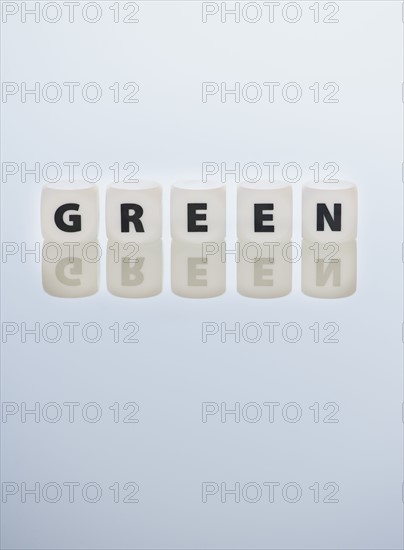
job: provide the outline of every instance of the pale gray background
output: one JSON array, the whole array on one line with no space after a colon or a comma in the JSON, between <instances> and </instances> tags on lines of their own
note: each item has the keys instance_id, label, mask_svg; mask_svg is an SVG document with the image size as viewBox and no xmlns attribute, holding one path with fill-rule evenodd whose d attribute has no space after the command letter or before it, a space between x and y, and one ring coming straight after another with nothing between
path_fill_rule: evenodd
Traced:
<instances>
[{"instance_id":1,"label":"pale gray background","mask_svg":"<svg viewBox=\"0 0 404 550\"><path fill-rule=\"evenodd\" d=\"M17 17L2 25L2 78L7 81L98 81L108 86L115 82L137 81L141 85L140 104L38 103L10 100L2 107L3 162L96 161L107 167L115 161L137 161L141 175L164 183L164 290L160 296L145 300L122 300L107 293L102 262L100 292L82 300L53 299L42 291L40 265L31 259L22 264L16 256L3 265L3 322L97 321L105 331L100 343L23 343L15 336L3 349L3 401L28 402L98 401L105 413L100 423L21 423L17 416L2 425L3 444L2 481L28 482L97 481L105 495L99 503L21 503L16 496L3 506L2 545L9 549L216 548L312 548L397 549L403 547L402 461L402 366L401 362L402 282L401 246L402 224L402 102L402 2L341 2L338 25L314 24L306 1L301 3L305 16L294 26L279 19L274 23L202 23L200 2L142 2L138 25L113 24L107 2L101 23L21 23ZM227 267L227 291L222 297L201 302L178 298L170 291L169 184L176 179L199 176L202 161L232 162L297 161L307 169L314 162L338 161L341 177L353 179L359 186L358 289L354 297L333 301L306 298L300 291L300 264L295 265L293 293L285 298L267 301L243 298L237 294L234 262ZM258 81L339 82L339 104L313 104L310 94L299 103L201 103L201 81ZM41 241L39 217L40 184L15 178L2 186L3 210L3 241ZM202 401L233 402L296 401L306 408L306 414L298 424L200 422ZM223 503L216 497L201 503L201 482L297 481L305 490L301 503ZM300 343L222 343L217 339L201 344L201 322L299 322L305 333ZM136 401L140 405L139 424L113 424L108 406L114 402ZM140 485L139 504L114 504L108 487L114 482L136 481ZM339 424L313 424L308 408L314 401L339 403ZM135 320L140 326L139 344L113 344L109 325ZM314 481L339 483L339 504L313 504L309 487ZM309 325L334 321L340 325L339 344L313 344ZM228 180L228 243L234 243L235 183ZM300 183L295 185L295 240L300 241ZM100 242L105 243L104 223L101 215ZM102 205L107 178L100 184Z\"/></svg>"}]
</instances>

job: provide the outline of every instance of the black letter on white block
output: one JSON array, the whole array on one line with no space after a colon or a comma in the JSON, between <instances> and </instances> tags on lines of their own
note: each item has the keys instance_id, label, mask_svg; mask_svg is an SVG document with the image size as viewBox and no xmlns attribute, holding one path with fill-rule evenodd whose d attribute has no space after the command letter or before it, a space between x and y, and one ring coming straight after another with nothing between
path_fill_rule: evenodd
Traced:
<instances>
[{"instance_id":1,"label":"black letter on white block","mask_svg":"<svg viewBox=\"0 0 404 550\"><path fill-rule=\"evenodd\" d=\"M334 203L334 217L332 217L330 212L327 207L325 203L317 203L317 231L324 231L324 220L325 218L329 226L332 231L341 231L341 203Z\"/></svg>"},{"instance_id":2,"label":"black letter on white block","mask_svg":"<svg viewBox=\"0 0 404 550\"><path fill-rule=\"evenodd\" d=\"M264 225L263 222L266 221L273 221L273 214L265 214L262 212L275 209L273 203L269 203L265 204L254 204L254 232L274 232L274 225Z\"/></svg>"},{"instance_id":3,"label":"black letter on white block","mask_svg":"<svg viewBox=\"0 0 404 550\"><path fill-rule=\"evenodd\" d=\"M70 215L69 220L70 224L66 224L62 216L69 210L79 211L79 204L73 203L67 203L60 206L56 211L54 216L54 220L56 225L61 231L70 232L77 232L81 230L81 215Z\"/></svg>"},{"instance_id":4,"label":"black letter on white block","mask_svg":"<svg viewBox=\"0 0 404 550\"><path fill-rule=\"evenodd\" d=\"M143 214L143 209L140 205L136 204L127 203L123 203L121 206L121 232L125 233L129 231L129 226L131 221L134 226L136 232L144 232L144 228L142 223L140 219ZM129 212L132 211L132 213Z\"/></svg>"},{"instance_id":5,"label":"black letter on white block","mask_svg":"<svg viewBox=\"0 0 404 550\"><path fill-rule=\"evenodd\" d=\"M199 214L195 213L199 210L207 210L207 203L187 203L188 223L188 232L208 232L208 225L197 225L196 222L199 221L206 221L206 213Z\"/></svg>"}]
</instances>

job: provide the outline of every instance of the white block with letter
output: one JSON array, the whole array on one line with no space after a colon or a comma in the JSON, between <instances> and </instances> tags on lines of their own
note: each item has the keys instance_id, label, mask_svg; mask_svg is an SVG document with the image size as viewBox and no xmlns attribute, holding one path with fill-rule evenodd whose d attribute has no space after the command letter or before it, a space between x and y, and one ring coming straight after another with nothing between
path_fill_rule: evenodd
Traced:
<instances>
[{"instance_id":1,"label":"white block with letter","mask_svg":"<svg viewBox=\"0 0 404 550\"><path fill-rule=\"evenodd\" d=\"M171 235L173 239L192 243L213 242L219 243L224 240L226 231L226 193L224 184L218 183L203 183L199 181L193 181L173 184L171 192Z\"/></svg>"},{"instance_id":2,"label":"white block with letter","mask_svg":"<svg viewBox=\"0 0 404 550\"><path fill-rule=\"evenodd\" d=\"M340 181L335 183L311 183L303 186L302 201L302 236L304 240L316 242L346 242L355 240L357 235L357 189L355 184L347 181Z\"/></svg>"},{"instance_id":3,"label":"white block with letter","mask_svg":"<svg viewBox=\"0 0 404 550\"><path fill-rule=\"evenodd\" d=\"M237 197L237 234L240 241L249 241L261 243L267 241L289 241L292 235L292 214L293 210L292 199L292 186L285 182L258 182L254 183L244 182L238 186Z\"/></svg>"},{"instance_id":4,"label":"white block with letter","mask_svg":"<svg viewBox=\"0 0 404 550\"><path fill-rule=\"evenodd\" d=\"M162 192L161 185L152 181L143 180L133 183L114 183L109 186L106 193L106 226L108 239L112 241L126 242L149 243L161 239L162 233Z\"/></svg>"},{"instance_id":5,"label":"white block with letter","mask_svg":"<svg viewBox=\"0 0 404 550\"><path fill-rule=\"evenodd\" d=\"M41 203L41 228L44 239L50 241L64 241L68 240L81 242L97 239L99 216L98 189L95 184L83 181L79 182L60 181L56 183L48 183L42 188Z\"/></svg>"}]
</instances>

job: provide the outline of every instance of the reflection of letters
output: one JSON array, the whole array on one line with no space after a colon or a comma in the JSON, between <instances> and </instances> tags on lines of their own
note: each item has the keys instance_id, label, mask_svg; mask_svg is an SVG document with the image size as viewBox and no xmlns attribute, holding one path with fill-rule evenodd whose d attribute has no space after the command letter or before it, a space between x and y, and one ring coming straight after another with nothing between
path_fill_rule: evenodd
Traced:
<instances>
[{"instance_id":1,"label":"reflection of letters","mask_svg":"<svg viewBox=\"0 0 404 550\"><path fill-rule=\"evenodd\" d=\"M266 299L277 298L285 296L291 292L292 284L292 262L288 260L285 251L292 244L288 242L266 243L255 243L255 260L247 254L247 250L253 243L246 243L240 242L241 255L237 268L237 287L238 293L246 297Z\"/></svg>"},{"instance_id":2,"label":"reflection of letters","mask_svg":"<svg viewBox=\"0 0 404 550\"><path fill-rule=\"evenodd\" d=\"M77 298L89 296L94 294L98 291L99 277L99 260L89 258L90 252L88 251L99 247L98 241L90 242L78 242L74 243L54 242L44 242L42 257L42 280L43 288L49 295L62 298ZM58 259L52 259L48 254L49 246L53 249L59 250ZM70 250L69 245L74 244L73 250Z\"/></svg>"},{"instance_id":3,"label":"reflection of letters","mask_svg":"<svg viewBox=\"0 0 404 550\"><path fill-rule=\"evenodd\" d=\"M139 243L115 242L109 241L107 248L107 286L110 293L123 298L144 298L158 295L162 289L163 270L162 261L162 240L150 243Z\"/></svg>"},{"instance_id":4,"label":"reflection of letters","mask_svg":"<svg viewBox=\"0 0 404 550\"><path fill-rule=\"evenodd\" d=\"M351 295L356 291L357 265L356 242L326 243L303 241L301 249L301 289L304 295L319 298L343 298ZM292 265L300 260L299 254L292 259L288 252L294 243L279 243L268 253L268 248L272 243L256 244L258 243L237 243L236 253L237 271L237 292L244 296L254 298L278 298L290 294L292 287ZM52 296L72 298L90 296L98 291L99 275L99 259L92 258L88 251L89 245L99 247L98 243L45 243L42 255L42 281L44 290ZM128 255L127 243L107 243L107 287L112 294L126 298L142 298L155 296L162 291L163 273L162 241L142 245ZM171 287L174 294L188 298L208 298L219 296L225 292L226 284L225 242L210 248L208 252L203 252L203 245L180 242L173 240L171 246ZM50 246L60 251L57 259L50 252ZM65 249L67 244L74 244L74 253ZM251 245L254 244L255 259L251 254ZM331 243L333 250L332 255L329 250Z\"/></svg>"},{"instance_id":5,"label":"reflection of letters","mask_svg":"<svg viewBox=\"0 0 404 550\"><path fill-rule=\"evenodd\" d=\"M204 261L202 258L188 258L188 286L207 286L207 267L206 269L207 260Z\"/></svg>"},{"instance_id":6,"label":"reflection of letters","mask_svg":"<svg viewBox=\"0 0 404 550\"><path fill-rule=\"evenodd\" d=\"M208 253L208 258L203 251L204 250L202 244L198 244L186 243L173 239L171 246L171 286L173 293L179 296L187 298L210 298L221 295L225 292L226 279L226 263L221 261L220 247L218 243L215 252Z\"/></svg>"},{"instance_id":7,"label":"reflection of letters","mask_svg":"<svg viewBox=\"0 0 404 550\"><path fill-rule=\"evenodd\" d=\"M144 280L144 274L142 273L142 269L145 259L144 257L138 258L135 260L130 261L129 257L124 257L121 262L121 284L124 286L137 286L142 284Z\"/></svg>"},{"instance_id":8,"label":"reflection of letters","mask_svg":"<svg viewBox=\"0 0 404 550\"><path fill-rule=\"evenodd\" d=\"M316 286L325 286L329 279L332 277L332 286L341 286L341 261L333 262L326 262L323 260L319 260L316 264Z\"/></svg>"},{"instance_id":9,"label":"reflection of letters","mask_svg":"<svg viewBox=\"0 0 404 550\"><path fill-rule=\"evenodd\" d=\"M273 273L273 269L267 266L273 266L273 262L261 258L254 263L254 286L273 286L273 278L272 280Z\"/></svg>"},{"instance_id":10,"label":"reflection of letters","mask_svg":"<svg viewBox=\"0 0 404 550\"><path fill-rule=\"evenodd\" d=\"M57 278L62 284L70 286L77 286L81 284L80 278L76 277L70 277L66 274L73 275L82 275L82 260L78 258L73 258L72 261L68 258L64 258L56 264L55 270L55 274ZM67 266L72 266L68 270Z\"/></svg>"},{"instance_id":11,"label":"reflection of letters","mask_svg":"<svg viewBox=\"0 0 404 550\"><path fill-rule=\"evenodd\" d=\"M305 295L313 297L331 299L349 297L356 291L357 263L356 241L349 242L329 243L315 243L308 241L302 241L302 290ZM334 251L330 254L331 243Z\"/></svg>"}]
</instances>

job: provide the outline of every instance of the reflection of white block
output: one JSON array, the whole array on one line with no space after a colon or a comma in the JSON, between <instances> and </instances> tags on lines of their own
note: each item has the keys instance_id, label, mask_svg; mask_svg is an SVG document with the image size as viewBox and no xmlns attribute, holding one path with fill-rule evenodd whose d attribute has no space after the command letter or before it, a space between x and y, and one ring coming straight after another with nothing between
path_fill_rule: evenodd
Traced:
<instances>
[{"instance_id":1,"label":"reflection of white block","mask_svg":"<svg viewBox=\"0 0 404 550\"><path fill-rule=\"evenodd\" d=\"M303 241L302 246L302 292L308 296L320 298L340 298L352 295L356 290L357 264L356 241L340 243L323 243Z\"/></svg>"},{"instance_id":2,"label":"reflection of white block","mask_svg":"<svg viewBox=\"0 0 404 550\"><path fill-rule=\"evenodd\" d=\"M188 182L173 184L171 192L171 235L173 239L180 240L193 243L214 242L218 243L224 240L226 231L226 193L224 184L204 183L198 182Z\"/></svg>"},{"instance_id":3,"label":"reflection of white block","mask_svg":"<svg viewBox=\"0 0 404 550\"><path fill-rule=\"evenodd\" d=\"M95 241L84 243L76 243L73 241L56 242L52 241L50 242L44 242L42 250L42 281L44 290L49 294L56 297L74 298L90 296L98 291L99 281L99 264L102 254L99 244Z\"/></svg>"},{"instance_id":4,"label":"reflection of white block","mask_svg":"<svg viewBox=\"0 0 404 550\"><path fill-rule=\"evenodd\" d=\"M357 189L355 184L344 181L340 181L336 183L318 183L308 184L303 187L302 198L302 235L303 239L316 242L345 242L355 240L357 235Z\"/></svg>"},{"instance_id":5,"label":"reflection of white block","mask_svg":"<svg viewBox=\"0 0 404 550\"><path fill-rule=\"evenodd\" d=\"M138 245L135 243L121 243L110 241L108 243L107 258L107 286L110 293L116 296L128 298L141 298L154 296L160 293L162 289L163 266L162 265L162 242L160 240L153 243L146 243Z\"/></svg>"},{"instance_id":6,"label":"reflection of white block","mask_svg":"<svg viewBox=\"0 0 404 550\"><path fill-rule=\"evenodd\" d=\"M284 296L290 293L292 288L292 262L288 258L285 247L288 243L283 242L279 243L273 243L269 246L257 243L240 243L240 251L239 260L237 268L237 290L241 295L254 298L275 298Z\"/></svg>"},{"instance_id":7,"label":"reflection of white block","mask_svg":"<svg viewBox=\"0 0 404 550\"><path fill-rule=\"evenodd\" d=\"M217 252L213 254L208 255L204 253L202 244L192 244L174 240L173 239L171 247L171 285L173 293L179 296L191 298L208 298L218 296L225 292L226 284L226 271L225 262L222 262L220 251L220 242L217 248Z\"/></svg>"},{"instance_id":8,"label":"reflection of white block","mask_svg":"<svg viewBox=\"0 0 404 550\"><path fill-rule=\"evenodd\" d=\"M48 183L42 188L41 205L41 223L42 233L45 240L63 241L67 240L84 242L97 238L99 214L98 195L98 188L94 184L86 182L59 182L55 183Z\"/></svg>"},{"instance_id":9,"label":"reflection of white block","mask_svg":"<svg viewBox=\"0 0 404 550\"><path fill-rule=\"evenodd\" d=\"M153 242L161 239L162 233L162 190L159 183L148 181L140 181L136 183L114 183L108 187L106 194L106 227L108 239L113 241L126 242Z\"/></svg>"},{"instance_id":10,"label":"reflection of white block","mask_svg":"<svg viewBox=\"0 0 404 550\"><path fill-rule=\"evenodd\" d=\"M243 182L238 186L237 197L237 230L238 238L242 241L264 242L269 241L286 241L290 239L292 235L292 188L290 184L285 182L261 182L253 183Z\"/></svg>"}]
</instances>

